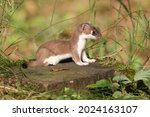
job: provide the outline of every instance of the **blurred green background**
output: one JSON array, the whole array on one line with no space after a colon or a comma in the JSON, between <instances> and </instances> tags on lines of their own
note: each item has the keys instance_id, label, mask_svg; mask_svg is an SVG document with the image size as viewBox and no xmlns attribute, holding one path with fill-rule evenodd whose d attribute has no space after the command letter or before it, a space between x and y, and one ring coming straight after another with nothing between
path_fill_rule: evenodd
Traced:
<instances>
[{"instance_id":1,"label":"blurred green background","mask_svg":"<svg viewBox=\"0 0 150 117\"><path fill-rule=\"evenodd\" d=\"M142 1L143 0L0 0L0 47L1 51L7 54L10 58L14 60L23 59L28 59L35 58L35 53L39 45L49 40L56 39L69 39L70 35L74 30L77 25L84 22L89 22L100 28L102 33L103 37L99 43L95 42L88 42L88 47L94 45L87 49L90 57L99 57L97 58L110 57L115 58L115 59L128 65L137 70L143 68L149 68L150 63L149 60L150 56L149 52L150 46L149 42L150 38L150 28L149 24L150 12L150 1L146 0Z\"/></svg>"}]
</instances>

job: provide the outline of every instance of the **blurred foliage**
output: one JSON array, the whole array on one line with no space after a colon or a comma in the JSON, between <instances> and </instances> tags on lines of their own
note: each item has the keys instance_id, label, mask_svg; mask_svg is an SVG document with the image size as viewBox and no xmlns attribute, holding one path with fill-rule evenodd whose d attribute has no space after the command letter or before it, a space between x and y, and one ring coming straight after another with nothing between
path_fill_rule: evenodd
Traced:
<instances>
[{"instance_id":1,"label":"blurred foliage","mask_svg":"<svg viewBox=\"0 0 150 117\"><path fill-rule=\"evenodd\" d=\"M150 20L149 22L150 14L150 1L148 0L143 1L139 0L111 0L109 1L95 0L33 0L0 0L0 99L150 99L149 95L150 85L150 70L149 72L150 60L149 52L150 46ZM69 39L76 26L83 22L90 22L101 29L103 37L99 42L94 42L88 41L87 48L88 57L97 58L98 62L104 66L110 66L115 68L115 74L114 78L97 81L96 84L92 84L88 86L88 90L80 91L75 91L74 89L64 88L61 93L54 94L49 92L39 93L35 88L39 88L34 85L30 84L22 86L22 80L17 80L25 78L25 75L22 70L21 65L26 59L30 59L35 57L35 53L39 45L47 40L58 39Z\"/></svg>"}]
</instances>

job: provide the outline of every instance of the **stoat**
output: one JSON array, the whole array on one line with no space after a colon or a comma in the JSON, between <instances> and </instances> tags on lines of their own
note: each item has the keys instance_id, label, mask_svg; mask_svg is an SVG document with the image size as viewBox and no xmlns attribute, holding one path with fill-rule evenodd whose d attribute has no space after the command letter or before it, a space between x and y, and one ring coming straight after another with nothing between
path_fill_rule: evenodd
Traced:
<instances>
[{"instance_id":1,"label":"stoat","mask_svg":"<svg viewBox=\"0 0 150 117\"><path fill-rule=\"evenodd\" d=\"M90 59L88 58L84 49L85 49L86 40L88 39L92 39L95 40L100 38L101 37L101 33L92 25L88 23L81 23L76 29L70 40L55 40L49 41L41 45L38 49L36 53L36 60L27 62L26 65L28 67L42 66L55 65L59 63L60 61L68 58L72 58L72 59L76 64L81 66L85 65L89 65L87 64L97 61L94 59Z\"/></svg>"}]
</instances>

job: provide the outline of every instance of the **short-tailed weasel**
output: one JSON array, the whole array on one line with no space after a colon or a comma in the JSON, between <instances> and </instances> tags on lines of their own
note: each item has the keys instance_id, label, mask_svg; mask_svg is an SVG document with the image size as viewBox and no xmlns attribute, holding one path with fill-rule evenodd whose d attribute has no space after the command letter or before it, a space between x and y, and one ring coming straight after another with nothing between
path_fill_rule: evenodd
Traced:
<instances>
[{"instance_id":1,"label":"short-tailed weasel","mask_svg":"<svg viewBox=\"0 0 150 117\"><path fill-rule=\"evenodd\" d=\"M72 58L74 62L78 65L82 66L85 65L89 65L87 64L97 61L94 59L90 59L88 58L84 49L85 49L86 40L89 39L93 39L95 40L101 37L101 33L92 25L88 23L82 23L84 24L80 24L76 29L70 40L55 40L49 41L41 45L38 49L36 53L36 60L27 62L26 66L28 67L41 66L55 65L59 63L60 61L68 58Z\"/></svg>"}]
</instances>

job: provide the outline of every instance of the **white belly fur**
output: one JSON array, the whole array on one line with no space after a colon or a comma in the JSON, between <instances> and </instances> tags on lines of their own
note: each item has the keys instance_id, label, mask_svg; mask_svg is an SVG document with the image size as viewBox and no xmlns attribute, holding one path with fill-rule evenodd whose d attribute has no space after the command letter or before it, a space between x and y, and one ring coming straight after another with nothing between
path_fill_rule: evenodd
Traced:
<instances>
[{"instance_id":1,"label":"white belly fur","mask_svg":"<svg viewBox=\"0 0 150 117\"><path fill-rule=\"evenodd\" d=\"M69 58L71 58L71 54L65 54L61 55L51 56L47 58L42 62L45 64L50 65L48 64L55 65L61 61L62 60Z\"/></svg>"}]
</instances>

